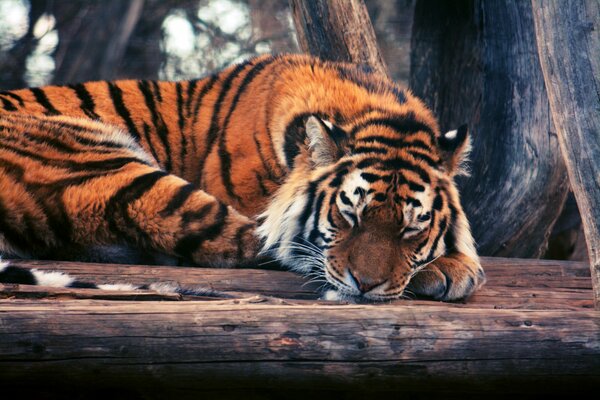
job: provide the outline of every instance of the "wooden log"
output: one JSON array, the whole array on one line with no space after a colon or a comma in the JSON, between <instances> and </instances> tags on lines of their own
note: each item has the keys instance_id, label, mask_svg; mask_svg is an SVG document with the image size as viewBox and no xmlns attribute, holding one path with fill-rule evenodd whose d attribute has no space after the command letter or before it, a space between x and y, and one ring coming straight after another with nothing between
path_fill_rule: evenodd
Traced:
<instances>
[{"instance_id":1,"label":"wooden log","mask_svg":"<svg viewBox=\"0 0 600 400\"><path fill-rule=\"evenodd\" d=\"M600 308L600 113L600 95L598 91L600 84L600 4L596 1L584 1L564 2L532 0L538 51L554 121L571 183L581 215L586 239L597 307Z\"/></svg>"},{"instance_id":2,"label":"wooden log","mask_svg":"<svg viewBox=\"0 0 600 400\"><path fill-rule=\"evenodd\" d=\"M273 302L273 297L285 299L287 304L312 304L319 298L318 286L291 272L244 269L221 269L118 265L45 261L22 261L11 261L15 265L43 270L58 270L66 272L80 280L102 283L129 283L140 285L158 282L172 283L187 287L199 286L225 292L238 298L247 298L253 296L263 296L263 301ZM516 309L579 310L593 308L593 298L588 266L583 263L530 260L483 258L482 262L488 277L488 283L468 300L448 306L454 307ZM76 290L69 295L67 290L62 289L55 293L47 288L37 291L34 296L41 297L47 292L47 297L116 299L120 294L108 291L91 292ZM399 300L392 303L398 305L439 306L440 303L432 301ZM17 297L33 296L28 289L19 291L11 289L10 296ZM132 299L129 293L121 296L122 299ZM145 295L149 301L154 295L150 292Z\"/></svg>"},{"instance_id":3,"label":"wooden log","mask_svg":"<svg viewBox=\"0 0 600 400\"><path fill-rule=\"evenodd\" d=\"M366 6L362 0L289 0L300 46L304 51L327 60L352 62L369 66L374 70L387 75L388 71L377 44L375 33Z\"/></svg>"},{"instance_id":4,"label":"wooden log","mask_svg":"<svg viewBox=\"0 0 600 400\"><path fill-rule=\"evenodd\" d=\"M61 301L1 300L0 306L0 381L4 390L16 388L30 390L51 387L81 388L86 393L108 388L158 397L172 391L185 390L189 396L208 390L263 388L290 390L303 388L320 389L464 392L519 391L572 393L597 388L600 383L600 315L594 311L553 311L477 310L465 308L374 305L324 305L302 306L248 304L214 304L210 302L112 302L96 300L65 300Z\"/></svg>"},{"instance_id":5,"label":"wooden log","mask_svg":"<svg viewBox=\"0 0 600 400\"><path fill-rule=\"evenodd\" d=\"M471 176L459 182L463 205L469 218L480 253L484 255L519 257L538 257L543 254L550 231L561 210L567 194L568 182L549 108L544 82L537 55L531 5L528 1L499 1L467 0L455 1L417 0L413 25L410 86L412 90L432 108L445 131L467 122L473 139L473 151L471 157Z\"/></svg>"}]
</instances>

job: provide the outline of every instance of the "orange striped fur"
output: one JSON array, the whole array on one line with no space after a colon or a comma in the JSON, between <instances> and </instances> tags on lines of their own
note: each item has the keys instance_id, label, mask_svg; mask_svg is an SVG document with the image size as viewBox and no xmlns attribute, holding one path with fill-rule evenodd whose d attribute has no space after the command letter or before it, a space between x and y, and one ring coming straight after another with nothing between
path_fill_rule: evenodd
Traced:
<instances>
[{"instance_id":1,"label":"orange striped fur","mask_svg":"<svg viewBox=\"0 0 600 400\"><path fill-rule=\"evenodd\" d=\"M466 297L485 281L454 182L469 144L465 128L442 135L431 112L418 99L386 78L350 64L326 62L305 55L260 56L200 80L177 82L129 81L97 82L0 92L0 252L26 257L79 258L91 246L124 245L201 265L235 266L255 259L261 250L290 268L325 279L336 296L360 296L369 300L385 300L404 296L408 284L411 291L445 300Z\"/></svg>"}]
</instances>

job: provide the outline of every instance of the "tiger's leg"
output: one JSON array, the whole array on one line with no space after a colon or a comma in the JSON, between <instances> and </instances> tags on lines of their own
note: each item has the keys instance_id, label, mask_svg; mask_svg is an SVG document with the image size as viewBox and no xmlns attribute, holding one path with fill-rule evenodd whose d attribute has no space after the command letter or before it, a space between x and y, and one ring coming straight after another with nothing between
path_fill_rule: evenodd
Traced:
<instances>
[{"instance_id":1,"label":"tiger's leg","mask_svg":"<svg viewBox=\"0 0 600 400\"><path fill-rule=\"evenodd\" d=\"M408 290L420 295L431 297L437 300L451 301L468 297L476 290L485 283L485 274L479 262L461 253L455 252L439 258L426 266L420 271L415 274L409 283Z\"/></svg>"},{"instance_id":2,"label":"tiger's leg","mask_svg":"<svg viewBox=\"0 0 600 400\"><path fill-rule=\"evenodd\" d=\"M100 178L83 185L72 186L65 191L63 197L72 225L71 238L76 243L85 243L91 227L96 227L97 231L94 242L107 243L124 241L142 249L150 249L189 260L198 265L230 267L255 259L259 250L259 240L254 234L255 222L205 192L194 188L191 184L180 178L148 165L132 164L108 178Z\"/></svg>"}]
</instances>

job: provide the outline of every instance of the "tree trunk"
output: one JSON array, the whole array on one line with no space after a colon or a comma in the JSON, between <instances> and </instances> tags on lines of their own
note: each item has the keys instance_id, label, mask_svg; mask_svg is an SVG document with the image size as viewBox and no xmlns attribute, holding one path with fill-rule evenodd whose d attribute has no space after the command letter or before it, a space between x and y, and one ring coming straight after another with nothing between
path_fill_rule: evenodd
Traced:
<instances>
[{"instance_id":1,"label":"tree trunk","mask_svg":"<svg viewBox=\"0 0 600 400\"><path fill-rule=\"evenodd\" d=\"M56 68L53 83L58 84L72 83L90 80L115 79L115 67L122 61L124 50L132 31L139 18L143 0L136 0L132 2L110 1L94 4L81 4L74 2L53 2L53 10L59 35L59 42L55 55Z\"/></svg>"},{"instance_id":2,"label":"tree trunk","mask_svg":"<svg viewBox=\"0 0 600 400\"><path fill-rule=\"evenodd\" d=\"M596 1L553 1L533 0L534 18L538 50L553 117L571 183L581 215L586 238L597 307L600 307L600 91L600 4Z\"/></svg>"},{"instance_id":3,"label":"tree trunk","mask_svg":"<svg viewBox=\"0 0 600 400\"><path fill-rule=\"evenodd\" d=\"M328 60L352 62L367 65L379 72L388 75L387 68L378 48L374 30L367 9L362 0L289 0L300 46L304 51Z\"/></svg>"},{"instance_id":4,"label":"tree trunk","mask_svg":"<svg viewBox=\"0 0 600 400\"><path fill-rule=\"evenodd\" d=\"M447 2L420 0L416 4L413 28L410 84L413 91L430 105L439 118L441 127L447 131L468 122L473 141L470 177L459 181L463 201L480 253L484 255L523 257L538 257L543 254L551 229L561 210L567 194L568 182L551 116L543 78L537 55L531 3L523 1L500 1L466 0Z\"/></svg>"}]
</instances>

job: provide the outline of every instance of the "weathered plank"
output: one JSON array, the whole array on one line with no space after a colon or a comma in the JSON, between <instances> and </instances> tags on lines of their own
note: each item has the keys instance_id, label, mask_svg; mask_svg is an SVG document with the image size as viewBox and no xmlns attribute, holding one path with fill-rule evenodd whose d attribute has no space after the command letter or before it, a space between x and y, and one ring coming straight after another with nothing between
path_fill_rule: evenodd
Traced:
<instances>
[{"instance_id":1,"label":"weathered plank","mask_svg":"<svg viewBox=\"0 0 600 400\"><path fill-rule=\"evenodd\" d=\"M581 215L587 244L597 307L600 307L600 107L600 3L596 1L555 1L533 0L534 17L537 46L553 118L572 187L574 192Z\"/></svg>"},{"instance_id":2,"label":"weathered plank","mask_svg":"<svg viewBox=\"0 0 600 400\"><path fill-rule=\"evenodd\" d=\"M542 73L537 55L531 3L527 1L496 1L474 0L452 1L418 0L416 4L412 39L410 88L432 108L444 130L451 130L467 122L473 139L473 150L470 158L471 176L459 181L462 202L470 221L475 239L482 255L521 257L538 257L543 254L550 231L562 208L567 194L568 180L551 117Z\"/></svg>"},{"instance_id":3,"label":"weathered plank","mask_svg":"<svg viewBox=\"0 0 600 400\"><path fill-rule=\"evenodd\" d=\"M327 305L299 306L197 302L116 302L85 300L44 301L15 300L0 302L0 378L3 388L39 384L84 386L88 392L99 386L151 393L176 388L193 391L256 387L287 388L329 388L413 391L492 391L509 382L520 391L572 391L589 390L600 385L600 313L593 311L546 311L478 310L466 308L371 305Z\"/></svg>"}]
</instances>

